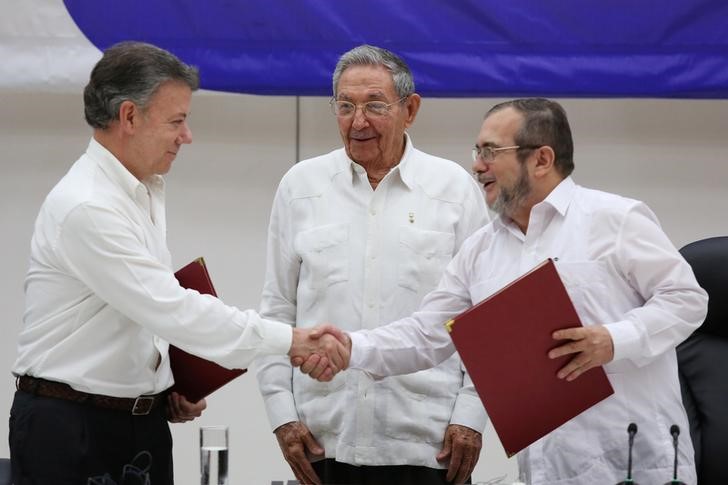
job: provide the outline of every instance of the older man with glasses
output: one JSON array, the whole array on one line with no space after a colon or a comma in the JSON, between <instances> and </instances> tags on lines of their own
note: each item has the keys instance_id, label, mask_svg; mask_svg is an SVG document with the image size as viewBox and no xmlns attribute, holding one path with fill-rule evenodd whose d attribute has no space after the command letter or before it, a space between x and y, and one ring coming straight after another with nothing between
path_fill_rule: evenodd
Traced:
<instances>
[{"instance_id":1,"label":"older man with glasses","mask_svg":"<svg viewBox=\"0 0 728 485\"><path fill-rule=\"evenodd\" d=\"M434 288L444 269L465 239L486 222L487 213L482 192L466 171L453 162L417 151L406 131L413 124L421 102L408 67L395 53L365 44L342 55L334 71L331 106L345 147L297 164L284 176L276 195L270 222L266 277L261 308L262 316L308 328L320 321L337 321L347 330L370 329L414 312L423 296ZM440 484L467 481L479 457L486 414L457 355L430 371L374 382L359 371L341 372L329 383L317 383L293 369L286 358L267 358L259 364L258 378L272 427L285 457L299 480L304 483L355 483Z\"/></svg>"}]
</instances>

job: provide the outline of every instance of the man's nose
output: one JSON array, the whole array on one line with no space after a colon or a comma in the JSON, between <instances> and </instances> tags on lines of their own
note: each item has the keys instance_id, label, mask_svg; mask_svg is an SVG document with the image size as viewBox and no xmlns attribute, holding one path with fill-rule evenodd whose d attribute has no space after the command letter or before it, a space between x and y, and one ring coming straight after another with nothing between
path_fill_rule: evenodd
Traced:
<instances>
[{"instance_id":1,"label":"man's nose","mask_svg":"<svg viewBox=\"0 0 728 485\"><path fill-rule=\"evenodd\" d=\"M179 145L184 144L188 144L192 143L192 134L191 130L187 124L185 122L182 131L178 137L177 142Z\"/></svg>"},{"instance_id":2,"label":"man's nose","mask_svg":"<svg viewBox=\"0 0 728 485\"><path fill-rule=\"evenodd\" d=\"M367 127L369 123L369 119L365 116L364 111L365 108L362 106L357 106L353 115L353 119L352 124L353 127L358 130Z\"/></svg>"},{"instance_id":3,"label":"man's nose","mask_svg":"<svg viewBox=\"0 0 728 485\"><path fill-rule=\"evenodd\" d=\"M490 166L489 164L483 161L481 157L477 157L472 163L472 169L475 174L482 173L484 173L488 171Z\"/></svg>"}]
</instances>

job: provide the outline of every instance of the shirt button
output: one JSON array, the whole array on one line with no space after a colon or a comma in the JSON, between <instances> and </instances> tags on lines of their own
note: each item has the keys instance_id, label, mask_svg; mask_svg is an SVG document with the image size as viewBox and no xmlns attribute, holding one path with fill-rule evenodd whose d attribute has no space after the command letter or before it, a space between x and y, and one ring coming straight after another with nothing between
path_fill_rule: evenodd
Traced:
<instances>
[{"instance_id":1,"label":"shirt button","mask_svg":"<svg viewBox=\"0 0 728 485\"><path fill-rule=\"evenodd\" d=\"M372 208L370 211L371 215L376 215L377 212L376 209Z\"/></svg>"}]
</instances>

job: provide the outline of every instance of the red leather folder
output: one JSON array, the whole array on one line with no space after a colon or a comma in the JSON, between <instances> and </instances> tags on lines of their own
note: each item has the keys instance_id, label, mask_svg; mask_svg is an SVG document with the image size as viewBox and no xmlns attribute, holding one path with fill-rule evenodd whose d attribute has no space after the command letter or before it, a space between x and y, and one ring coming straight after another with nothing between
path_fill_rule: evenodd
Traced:
<instances>
[{"instance_id":1,"label":"red leather folder","mask_svg":"<svg viewBox=\"0 0 728 485\"><path fill-rule=\"evenodd\" d=\"M556 378L557 373L574 355L549 360L547 352L561 344L550 336L557 329L580 326L581 322L559 276L553 261L549 259L478 304L467 310L445 324L470 375L506 452L510 457L610 395L614 392L602 367L593 368L571 382Z\"/></svg>"},{"instance_id":2,"label":"red leather folder","mask_svg":"<svg viewBox=\"0 0 728 485\"><path fill-rule=\"evenodd\" d=\"M246 369L228 369L206 359L190 354L170 344L169 351L170 363L175 382L171 390L179 393L192 402L196 402L210 394L230 381L246 372ZM176 272L175 276L182 287L196 290L200 293L217 296L212 283L203 258L198 258Z\"/></svg>"}]
</instances>

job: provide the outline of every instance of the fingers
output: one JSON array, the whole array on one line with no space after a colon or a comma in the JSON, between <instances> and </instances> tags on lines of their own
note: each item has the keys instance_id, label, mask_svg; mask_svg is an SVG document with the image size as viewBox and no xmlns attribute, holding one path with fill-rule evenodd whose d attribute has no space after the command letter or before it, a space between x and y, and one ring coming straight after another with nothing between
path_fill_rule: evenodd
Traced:
<instances>
[{"instance_id":1,"label":"fingers","mask_svg":"<svg viewBox=\"0 0 728 485\"><path fill-rule=\"evenodd\" d=\"M465 480L457 481L456 479L460 474L461 462L463 458L463 454L462 450L458 447L454 447L451 454L450 460L446 477L448 481L457 483L461 483Z\"/></svg>"},{"instance_id":2,"label":"fingers","mask_svg":"<svg viewBox=\"0 0 728 485\"><path fill-rule=\"evenodd\" d=\"M337 372L336 368L329 365L328 359L317 354L311 354L308 359L301 364L300 369L303 374L307 374L312 378L324 382L331 381Z\"/></svg>"},{"instance_id":3,"label":"fingers","mask_svg":"<svg viewBox=\"0 0 728 485\"><path fill-rule=\"evenodd\" d=\"M312 366L305 366L308 368L304 370L302 365L302 372L307 374L314 379L318 379L330 366L329 359L324 356L319 356L318 362ZM313 356L306 363L307 365L309 361L313 360ZM330 369L332 370L332 374L335 373L335 369Z\"/></svg>"},{"instance_id":4,"label":"fingers","mask_svg":"<svg viewBox=\"0 0 728 485\"><path fill-rule=\"evenodd\" d=\"M603 365L611 361L614 355L614 348L610 333L603 325L594 325L586 327L581 327L557 330L552 335L554 339L562 340L566 339L571 341L553 349L548 354L549 358L553 359L572 354L576 354L567 364L558 371L557 377L568 381L572 381L591 368Z\"/></svg>"},{"instance_id":5,"label":"fingers","mask_svg":"<svg viewBox=\"0 0 728 485\"><path fill-rule=\"evenodd\" d=\"M305 447L311 454L318 455L323 455L325 451L323 447L319 444L310 431L306 428L306 432L303 436L303 443Z\"/></svg>"},{"instance_id":6,"label":"fingers","mask_svg":"<svg viewBox=\"0 0 728 485\"><path fill-rule=\"evenodd\" d=\"M482 434L465 426L452 424L448 426L445 437L443 448L437 456L438 461L444 461L449 457L449 461L446 479L455 483L463 483L470 477L479 457L482 446Z\"/></svg>"},{"instance_id":7,"label":"fingers","mask_svg":"<svg viewBox=\"0 0 728 485\"><path fill-rule=\"evenodd\" d=\"M456 446L453 452L455 456L456 450L460 450L460 456L459 458L460 464L455 474L453 482L457 484L463 484L471 476L479 458L480 450L480 445L476 448L468 445L463 446ZM449 475L450 470L448 470Z\"/></svg>"},{"instance_id":8,"label":"fingers","mask_svg":"<svg viewBox=\"0 0 728 485\"><path fill-rule=\"evenodd\" d=\"M333 336L341 343L346 346L348 345L349 339L345 332L340 329L334 325L329 323L324 323L326 324L321 324L313 328L311 336L312 338L317 339L325 334L329 334Z\"/></svg>"},{"instance_id":9,"label":"fingers","mask_svg":"<svg viewBox=\"0 0 728 485\"><path fill-rule=\"evenodd\" d=\"M552 333L552 338L555 340L568 340L570 341L551 350L548 355L551 359L560 357L569 354L582 351L581 342L585 336L584 331L586 327L575 327L557 330Z\"/></svg>"},{"instance_id":10,"label":"fingers","mask_svg":"<svg viewBox=\"0 0 728 485\"><path fill-rule=\"evenodd\" d=\"M172 391L167 397L168 420L171 422L176 423L191 421L200 416L206 408L206 400L202 399L196 403L189 402L184 396Z\"/></svg>"},{"instance_id":11,"label":"fingers","mask_svg":"<svg viewBox=\"0 0 728 485\"><path fill-rule=\"evenodd\" d=\"M443 447L436 457L437 461L444 461L449 459L451 453L452 435L451 427L448 427L446 431L445 437L443 443Z\"/></svg>"},{"instance_id":12,"label":"fingers","mask_svg":"<svg viewBox=\"0 0 728 485\"><path fill-rule=\"evenodd\" d=\"M311 375L311 377L316 379L321 382L329 382L334 379L335 374L331 367L327 367L321 374L315 375Z\"/></svg>"},{"instance_id":13,"label":"fingers","mask_svg":"<svg viewBox=\"0 0 728 485\"><path fill-rule=\"evenodd\" d=\"M450 460L450 456L452 453L452 432L449 425L445 434L445 439L442 444L442 448L435 458L439 461L449 461L447 469L447 481L450 482L452 481L452 477L455 475L454 470L452 467L452 460Z\"/></svg>"},{"instance_id":14,"label":"fingers","mask_svg":"<svg viewBox=\"0 0 728 485\"><path fill-rule=\"evenodd\" d=\"M304 449L303 461L299 463L302 474L306 479L305 483L321 484L321 482L306 455L306 451L314 455L324 455L324 450L319 443L318 443L305 425L301 424L305 429L305 434L302 435L302 442Z\"/></svg>"},{"instance_id":15,"label":"fingers","mask_svg":"<svg viewBox=\"0 0 728 485\"><path fill-rule=\"evenodd\" d=\"M587 362L583 362L578 358L573 358L568 364L558 371L557 376L560 379L565 379L568 381L572 381L591 368L595 367L594 363Z\"/></svg>"},{"instance_id":16,"label":"fingers","mask_svg":"<svg viewBox=\"0 0 728 485\"><path fill-rule=\"evenodd\" d=\"M294 460L288 462L301 485L315 484L313 485L321 485L321 482L315 471L308 460L303 453L297 453Z\"/></svg>"},{"instance_id":17,"label":"fingers","mask_svg":"<svg viewBox=\"0 0 728 485\"><path fill-rule=\"evenodd\" d=\"M578 340L583 338L585 334L586 327L571 327L573 328L568 328L557 330L553 332L552 337L556 340Z\"/></svg>"},{"instance_id":18,"label":"fingers","mask_svg":"<svg viewBox=\"0 0 728 485\"><path fill-rule=\"evenodd\" d=\"M321 357L319 354L312 354L301 364L300 369L302 373L306 374L310 374L322 360L326 361L326 359Z\"/></svg>"},{"instance_id":19,"label":"fingers","mask_svg":"<svg viewBox=\"0 0 728 485\"><path fill-rule=\"evenodd\" d=\"M319 341L329 359L332 369L335 370L346 368L348 364L349 356L349 351L343 344L333 336L329 335L326 335L321 337Z\"/></svg>"},{"instance_id":20,"label":"fingers","mask_svg":"<svg viewBox=\"0 0 728 485\"><path fill-rule=\"evenodd\" d=\"M323 449L315 440L306 426L300 422L291 422L281 426L274 431L284 456L299 482L303 484L313 484L320 485L321 481L313 469L306 455L307 448L313 454L320 455L324 453Z\"/></svg>"},{"instance_id":21,"label":"fingers","mask_svg":"<svg viewBox=\"0 0 728 485\"><path fill-rule=\"evenodd\" d=\"M331 325L321 325L312 329L294 328L293 341L289 353L292 365L300 367L301 372L321 381L330 381L336 373L348 366L350 355L350 340L347 335ZM348 342L348 347L342 343L341 339ZM336 333L331 335L330 331Z\"/></svg>"}]
</instances>

